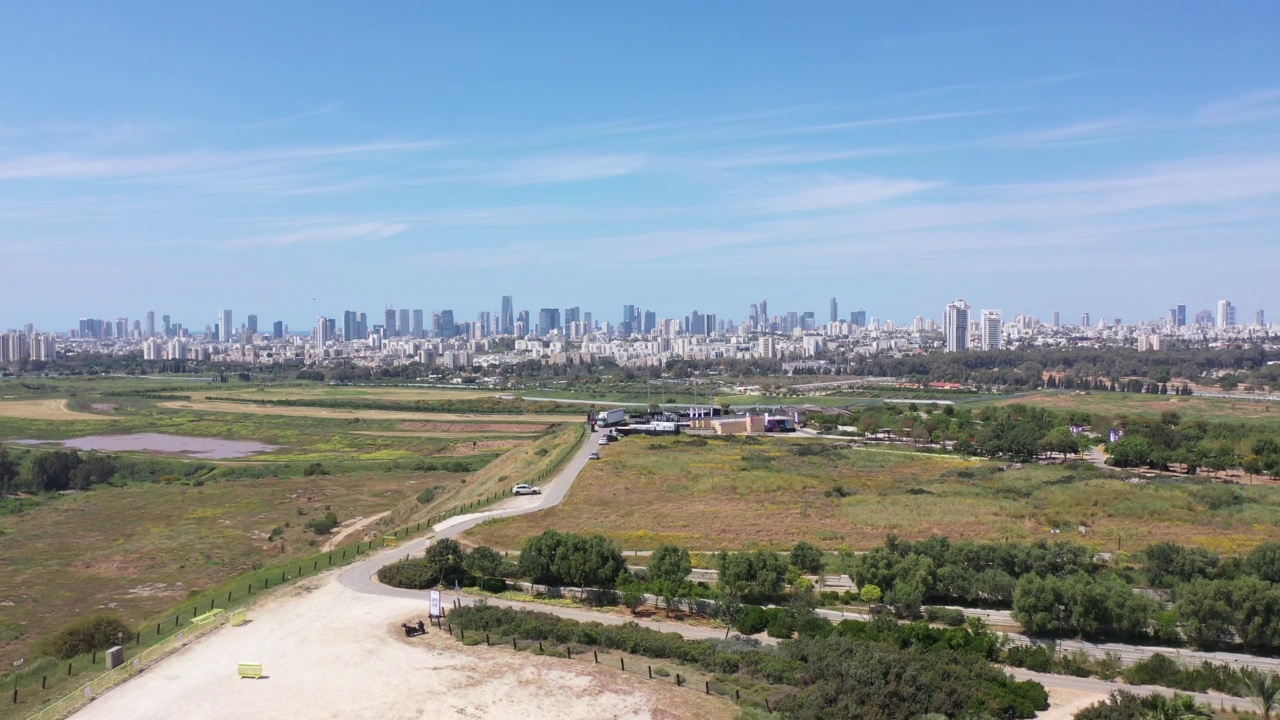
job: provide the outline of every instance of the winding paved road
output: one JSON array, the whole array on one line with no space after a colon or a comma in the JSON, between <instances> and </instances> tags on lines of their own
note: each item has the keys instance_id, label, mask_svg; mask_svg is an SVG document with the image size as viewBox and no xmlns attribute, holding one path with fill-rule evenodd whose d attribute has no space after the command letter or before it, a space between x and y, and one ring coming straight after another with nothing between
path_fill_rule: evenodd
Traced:
<instances>
[{"instance_id":1,"label":"winding paved road","mask_svg":"<svg viewBox=\"0 0 1280 720\"><path fill-rule=\"evenodd\" d=\"M381 584L374 579L379 569L408 555L419 554L432 540L454 537L488 520L530 513L559 505L567 495L577 477L590 461L588 455L601 449L597 442L604 431L598 431L589 435L583 445L550 483L545 484L541 495L509 498L492 510L453 517L434 526L432 534L384 551L341 571L338 582L354 592L384 596L423 599L426 591L395 588ZM1171 694L1171 689L1147 686L1128 686L1095 679L1040 673L1014 668L1005 669L1018 679L1034 679L1046 687L1106 694L1122 687L1140 694L1160 693ZM1128 664L1162 650L1122 645L1099 645L1067 640L1059 643L1061 650L1087 649L1100 656L1105 650L1117 651ZM620 624L629 620L627 616L574 608L538 605L538 610L581 621L594 621L609 624ZM723 636L719 630L685 624L657 620L645 623L648 627L665 632L675 632L692 639L716 638ZM1277 665L1274 659L1226 653L1195 653L1195 660L1209 659L1234 665ZM1252 708L1251 701L1216 693L1196 694L1198 701L1217 707ZM465 595L453 596L446 592L446 603L454 599L464 605L476 603L477 597ZM527 609L529 604L488 599L491 604ZM819 611L835 622L852 615L829 611ZM1016 644L1030 643L1031 639L1018 635L1010 635ZM773 638L761 638L764 643L777 643Z\"/></svg>"},{"instance_id":2,"label":"winding paved road","mask_svg":"<svg viewBox=\"0 0 1280 720\"><path fill-rule=\"evenodd\" d=\"M585 442L551 481L544 484L540 495L513 497L503 501L494 509L449 518L435 525L431 534L371 556L367 560L351 565L339 575L339 583L356 592L388 596L422 598L424 591L395 588L380 584L374 579L379 569L408 555L420 554L432 540L454 537L488 520L525 514L556 506L563 501L577 477L590 461L589 454L601 450L598 439L606 432L601 430L587 435Z\"/></svg>"}]
</instances>

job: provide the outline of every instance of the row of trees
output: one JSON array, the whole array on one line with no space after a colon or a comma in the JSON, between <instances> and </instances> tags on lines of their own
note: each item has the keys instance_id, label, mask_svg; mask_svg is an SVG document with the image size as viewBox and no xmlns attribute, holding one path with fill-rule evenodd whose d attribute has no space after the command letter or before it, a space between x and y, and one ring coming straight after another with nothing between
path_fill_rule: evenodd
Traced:
<instances>
[{"instance_id":1,"label":"row of trees","mask_svg":"<svg viewBox=\"0 0 1280 720\"><path fill-rule=\"evenodd\" d=\"M782 686L784 697L775 708L785 718L835 720L899 720L937 713L947 717L993 717L1030 718L1047 706L1048 695L1038 682L1012 680L982 653L970 651L967 630L940 631L922 626L871 629L849 620L836 627L824 621L807 626L813 631L769 648L748 637L719 640L686 640L674 633L663 633L632 622L619 625L577 622L545 613L476 604L451 611L450 622L456 628L499 637L612 649L644 657L670 659L693 665L717 677L711 688L726 694L734 687L774 694Z\"/></svg>"},{"instance_id":2,"label":"row of trees","mask_svg":"<svg viewBox=\"0 0 1280 720\"><path fill-rule=\"evenodd\" d=\"M1177 412L1165 412L1158 418L1131 418L1120 424L1124 436L1107 446L1110 455L1108 462L1118 467L1146 467L1168 470L1173 463L1183 465L1191 475L1201 468L1219 471L1240 467L1253 474L1269 473L1280 476L1280 434L1268 426L1240 423L1193 421L1184 423Z\"/></svg>"},{"instance_id":3,"label":"row of trees","mask_svg":"<svg viewBox=\"0 0 1280 720\"><path fill-rule=\"evenodd\" d=\"M1280 388L1280 371L1266 363L1280 359L1280 355L1257 344L1241 349L1182 349L1147 352L1126 348L1071 347L1018 349L961 353L932 353L900 357L881 355L852 358L852 371L859 375L905 377L921 382L935 381L1018 388L1044 387L1044 372L1050 372L1059 387L1081 389L1109 389L1123 378L1139 377L1158 384L1168 384L1174 379L1193 380L1222 371L1230 371L1235 376L1257 384ZM1097 388L1097 382L1103 378L1105 387ZM1145 382L1137 391L1146 391Z\"/></svg>"},{"instance_id":4,"label":"row of trees","mask_svg":"<svg viewBox=\"0 0 1280 720\"><path fill-rule=\"evenodd\" d=\"M890 534L882 546L860 555L843 554L837 562L838 569L852 577L860 586L873 585L884 590L883 602L903 613L913 612L927 602L1003 607L1012 607L1015 586L1019 578L1029 574L1056 576L1095 572L1095 565L1088 547L1067 541L1025 543L982 543L970 541L952 541L939 535L914 543Z\"/></svg>"},{"instance_id":5,"label":"row of trees","mask_svg":"<svg viewBox=\"0 0 1280 720\"><path fill-rule=\"evenodd\" d=\"M25 489L36 492L52 492L68 490L84 490L96 484L109 482L118 470L112 456L95 453L81 454L75 451L53 451L30 453L30 460L25 467L4 447L0 445L0 495L13 494Z\"/></svg>"}]
</instances>

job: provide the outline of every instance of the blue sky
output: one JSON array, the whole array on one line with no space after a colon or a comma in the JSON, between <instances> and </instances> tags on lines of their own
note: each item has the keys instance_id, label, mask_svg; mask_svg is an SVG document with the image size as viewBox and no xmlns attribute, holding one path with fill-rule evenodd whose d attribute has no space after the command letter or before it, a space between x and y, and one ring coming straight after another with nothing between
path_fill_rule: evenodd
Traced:
<instances>
[{"instance_id":1,"label":"blue sky","mask_svg":"<svg viewBox=\"0 0 1280 720\"><path fill-rule=\"evenodd\" d=\"M825 319L828 297L883 318L937 317L954 296L1013 314L1155 318L1181 300L1193 311L1229 296L1248 318L1258 306L1275 310L1280 249L1280 5L1273 3L880 3L483 3L217 3L48 3L5 4L0 14L0 326L71 327L80 316L139 317L149 308L200 329L224 306L302 328L350 307L378 315L383 307L453 308L463 320L513 294L518 308L581 306L615 322L624 302L680 318L693 308L742 321L749 303L768 296L771 312L812 310Z\"/></svg>"}]
</instances>

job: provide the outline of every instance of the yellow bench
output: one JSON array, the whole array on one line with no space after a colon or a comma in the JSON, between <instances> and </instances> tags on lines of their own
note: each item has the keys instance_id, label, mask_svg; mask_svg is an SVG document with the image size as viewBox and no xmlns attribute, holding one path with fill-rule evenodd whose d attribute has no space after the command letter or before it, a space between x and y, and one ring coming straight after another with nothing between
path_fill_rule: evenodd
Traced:
<instances>
[{"instance_id":1,"label":"yellow bench","mask_svg":"<svg viewBox=\"0 0 1280 720\"><path fill-rule=\"evenodd\" d=\"M238 676L241 678L251 678L256 679L264 677L263 667L261 663L247 662L240 662L238 665Z\"/></svg>"},{"instance_id":2,"label":"yellow bench","mask_svg":"<svg viewBox=\"0 0 1280 720\"><path fill-rule=\"evenodd\" d=\"M397 537L394 535L388 535L383 537L385 547L396 547L399 543Z\"/></svg>"},{"instance_id":3,"label":"yellow bench","mask_svg":"<svg viewBox=\"0 0 1280 720\"><path fill-rule=\"evenodd\" d=\"M208 612L192 618L191 623L194 625L201 625L214 622L224 611L224 609L216 608Z\"/></svg>"}]
</instances>

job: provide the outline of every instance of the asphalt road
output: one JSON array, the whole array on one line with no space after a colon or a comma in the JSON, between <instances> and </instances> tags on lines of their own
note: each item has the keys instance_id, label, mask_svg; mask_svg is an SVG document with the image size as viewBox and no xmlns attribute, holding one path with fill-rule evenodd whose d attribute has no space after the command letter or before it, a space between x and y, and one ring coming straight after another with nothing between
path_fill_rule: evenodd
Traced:
<instances>
[{"instance_id":1,"label":"asphalt road","mask_svg":"<svg viewBox=\"0 0 1280 720\"><path fill-rule=\"evenodd\" d=\"M513 497L501 502L495 508L481 512L455 516L435 525L432 534L370 556L367 560L351 565L339 575L339 583L356 592L386 596L422 598L424 591L395 588L379 584L374 578L379 569L409 555L420 555L429 543L437 539L452 538L488 520L531 513L560 504L567 495L574 481L590 461L588 456L593 452L608 452L597 443L605 430L589 434L582 446L551 481L542 485L540 495Z\"/></svg>"},{"instance_id":2,"label":"asphalt road","mask_svg":"<svg viewBox=\"0 0 1280 720\"><path fill-rule=\"evenodd\" d=\"M577 477L589 462L590 453L602 450L597 441L604 431L591 434L553 481L542 486L542 495L510 498L491 510L451 518L436 525L432 534L371 556L349 567L340 574L339 583L355 592L374 595L423 599L426 591L396 588L380 584L374 579L379 568L406 557L419 554L434 540L454 537L490 519L526 514L558 505L567 495ZM1280 660L1232 653L1185 651L1117 644L1097 644L1071 640L1058 641L1058 649L1069 652L1080 648L1099 658L1106 652L1116 652L1127 665L1159 652L1193 664L1204 660L1227 663L1236 667L1249 666L1280 673ZM1015 668L1007 668L1011 674L1021 679L1034 679L1045 686L1105 694L1121 687L1143 694L1155 692L1170 694L1170 689L1141 686L1126 686L1095 679L1038 673ZM538 605L538 610L577 620L619 624L628 620L625 616L574 608ZM646 625L665 632L676 632L686 637L697 639L722 636L719 631L680 623L652 622ZM1196 695L1198 699L1215 707L1253 707L1249 701L1214 693ZM474 597L446 592L445 602L467 605L476 601ZM820 611L834 621L853 615L827 611ZM1030 644L1032 640L1022 635L1009 635L1016 644ZM515 607L529 607L522 603L512 603L490 599L489 603ZM767 643L777 642L771 639L762 638Z\"/></svg>"}]
</instances>

